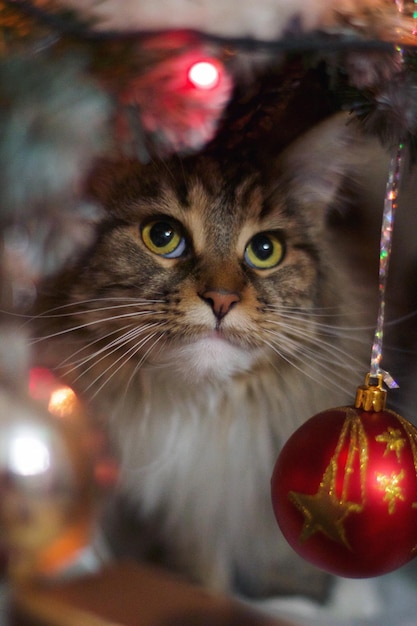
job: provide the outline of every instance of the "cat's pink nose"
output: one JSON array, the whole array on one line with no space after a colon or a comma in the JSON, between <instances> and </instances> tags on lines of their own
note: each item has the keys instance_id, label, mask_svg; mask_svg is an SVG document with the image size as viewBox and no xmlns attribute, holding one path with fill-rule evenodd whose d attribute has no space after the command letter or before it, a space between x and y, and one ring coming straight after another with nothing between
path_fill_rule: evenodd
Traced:
<instances>
[{"instance_id":1,"label":"cat's pink nose","mask_svg":"<svg viewBox=\"0 0 417 626\"><path fill-rule=\"evenodd\" d=\"M214 314L219 321L229 312L232 307L238 303L241 299L238 293L226 290L216 289L208 290L199 295L212 309Z\"/></svg>"}]
</instances>

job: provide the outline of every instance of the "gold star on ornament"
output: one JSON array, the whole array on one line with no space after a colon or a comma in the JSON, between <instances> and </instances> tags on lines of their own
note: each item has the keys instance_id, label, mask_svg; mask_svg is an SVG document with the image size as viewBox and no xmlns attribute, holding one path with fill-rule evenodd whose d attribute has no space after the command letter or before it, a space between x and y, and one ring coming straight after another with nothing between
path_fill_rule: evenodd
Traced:
<instances>
[{"instance_id":1,"label":"gold star on ornament","mask_svg":"<svg viewBox=\"0 0 417 626\"><path fill-rule=\"evenodd\" d=\"M402 433L400 430L389 427L387 431L375 437L375 441L386 444L386 448L384 452L384 456L388 455L389 452L395 452L397 457L398 461L400 461L401 451L406 444L406 440L402 437Z\"/></svg>"},{"instance_id":2,"label":"gold star on ornament","mask_svg":"<svg viewBox=\"0 0 417 626\"><path fill-rule=\"evenodd\" d=\"M379 488L385 492L383 500L388 503L388 511L390 515L394 513L397 500L405 501L403 489L399 484L405 477L404 469L398 474L393 473L389 476L378 472L376 476Z\"/></svg>"},{"instance_id":3,"label":"gold star on ornament","mask_svg":"<svg viewBox=\"0 0 417 626\"><path fill-rule=\"evenodd\" d=\"M304 516L304 522L299 541L303 542L317 532L321 532L333 541L343 544L350 549L349 543L346 537L345 530L343 523L347 516L352 512L357 512L361 510L360 506L352 502L345 502L340 500L334 493L334 471L332 462L326 470L320 483L317 493L313 495L304 494L291 491L289 494L290 499L296 507Z\"/></svg>"}]
</instances>

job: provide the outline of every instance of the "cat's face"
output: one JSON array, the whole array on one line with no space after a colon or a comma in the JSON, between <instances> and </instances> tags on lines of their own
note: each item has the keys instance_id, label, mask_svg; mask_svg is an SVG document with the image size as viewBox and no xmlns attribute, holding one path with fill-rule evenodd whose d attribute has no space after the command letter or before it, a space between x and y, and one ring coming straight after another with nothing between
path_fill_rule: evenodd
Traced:
<instances>
[{"instance_id":1,"label":"cat's face","mask_svg":"<svg viewBox=\"0 0 417 626\"><path fill-rule=\"evenodd\" d=\"M166 366L189 381L205 377L220 378L249 369L261 361L273 362L277 368L289 361L296 364L303 350L306 355L319 332L313 321L318 313L321 324L331 288L331 273L324 246L324 213L336 183L332 178L319 184L303 154L299 167L306 163L306 172L297 171L295 175L287 173L285 159L273 168L273 175L233 164L221 165L206 156L149 165L126 164L113 170L114 182L101 193L108 214L96 246L67 286L69 299L75 305L66 309L68 326L80 329L68 335L69 342L81 335L85 348L74 340L74 359L67 359L66 364L90 368L92 352L108 373L129 364L134 368L149 366L161 368Z\"/></svg>"}]
</instances>

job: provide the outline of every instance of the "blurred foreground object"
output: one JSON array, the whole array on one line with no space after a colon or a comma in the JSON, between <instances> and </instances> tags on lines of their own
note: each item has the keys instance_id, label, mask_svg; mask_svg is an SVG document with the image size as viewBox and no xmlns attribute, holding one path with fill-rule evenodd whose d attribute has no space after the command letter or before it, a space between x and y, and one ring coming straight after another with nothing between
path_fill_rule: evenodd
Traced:
<instances>
[{"instance_id":1,"label":"blurred foreground object","mask_svg":"<svg viewBox=\"0 0 417 626\"><path fill-rule=\"evenodd\" d=\"M29 386L33 401L10 398L4 391L0 396L0 523L2 550L6 555L8 572L12 580L19 583L28 579L61 574L90 543L92 536L102 490L113 484L117 477L117 471L108 453L104 436L93 427L85 408L71 389L61 384L48 370L37 368L31 370ZM12 408L13 420L9 419Z\"/></svg>"},{"instance_id":2,"label":"blurred foreground object","mask_svg":"<svg viewBox=\"0 0 417 626\"><path fill-rule=\"evenodd\" d=\"M200 624L206 626L292 626L288 622L262 615L243 605L224 597L208 593L156 568L144 567L127 561L105 569L96 575L72 581L21 588L15 598L15 612L11 626L101 626L193 626Z\"/></svg>"}]
</instances>

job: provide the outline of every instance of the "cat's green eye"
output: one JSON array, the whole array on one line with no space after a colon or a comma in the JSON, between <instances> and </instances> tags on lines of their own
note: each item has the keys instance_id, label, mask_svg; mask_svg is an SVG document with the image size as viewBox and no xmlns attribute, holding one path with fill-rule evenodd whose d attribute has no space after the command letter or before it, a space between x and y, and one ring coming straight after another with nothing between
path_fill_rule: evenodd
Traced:
<instances>
[{"instance_id":1,"label":"cat's green eye","mask_svg":"<svg viewBox=\"0 0 417 626\"><path fill-rule=\"evenodd\" d=\"M141 231L142 240L148 249L152 252L160 256L167 258L177 258L183 255L186 249L186 240L179 225L175 222L168 219L160 219L151 221L145 224Z\"/></svg>"},{"instance_id":2,"label":"cat's green eye","mask_svg":"<svg viewBox=\"0 0 417 626\"><path fill-rule=\"evenodd\" d=\"M275 267L283 260L285 253L285 247L283 241L277 234L265 232L266 233L259 233L252 238L245 249L244 257L247 264L251 267L260 270L267 270Z\"/></svg>"}]
</instances>

